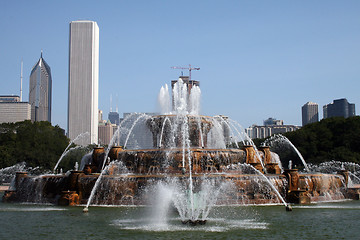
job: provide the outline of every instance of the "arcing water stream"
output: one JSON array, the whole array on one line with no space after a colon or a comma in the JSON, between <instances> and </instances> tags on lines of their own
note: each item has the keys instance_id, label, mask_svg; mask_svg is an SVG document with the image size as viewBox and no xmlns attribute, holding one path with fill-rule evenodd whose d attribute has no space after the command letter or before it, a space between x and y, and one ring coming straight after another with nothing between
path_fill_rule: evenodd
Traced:
<instances>
[{"instance_id":1,"label":"arcing water stream","mask_svg":"<svg viewBox=\"0 0 360 240\"><path fill-rule=\"evenodd\" d=\"M72 149L68 150L73 143L82 138L88 136L90 136L89 132L85 132L85 133L80 134L74 139L70 142L62 154L55 166L53 170L54 174L55 173L58 166L61 162L64 157L71 151L71 150ZM80 146L75 147L78 148L82 146Z\"/></svg>"},{"instance_id":2,"label":"arcing water stream","mask_svg":"<svg viewBox=\"0 0 360 240\"><path fill-rule=\"evenodd\" d=\"M275 144L277 143L284 144L288 145L295 151L302 162L306 171L309 172L310 172L310 170L305 161L303 157L299 151L293 144L289 139L284 136L280 134L276 134L271 137L264 142L264 145L270 146L271 147L275 142Z\"/></svg>"}]
</instances>

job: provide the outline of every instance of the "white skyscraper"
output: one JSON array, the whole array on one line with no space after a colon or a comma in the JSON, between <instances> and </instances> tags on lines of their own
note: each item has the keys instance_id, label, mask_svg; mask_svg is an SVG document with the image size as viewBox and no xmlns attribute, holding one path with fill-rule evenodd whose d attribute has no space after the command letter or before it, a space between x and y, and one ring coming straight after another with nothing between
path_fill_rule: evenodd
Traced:
<instances>
[{"instance_id":1,"label":"white skyscraper","mask_svg":"<svg viewBox=\"0 0 360 240\"><path fill-rule=\"evenodd\" d=\"M68 135L71 140L75 139L80 134L87 132L90 134L89 137L82 138L75 143L83 145L92 144L97 144L98 140L98 95L99 59L99 29L97 23L93 21L72 21L70 25L69 63L69 79L68 102Z\"/></svg>"}]
</instances>

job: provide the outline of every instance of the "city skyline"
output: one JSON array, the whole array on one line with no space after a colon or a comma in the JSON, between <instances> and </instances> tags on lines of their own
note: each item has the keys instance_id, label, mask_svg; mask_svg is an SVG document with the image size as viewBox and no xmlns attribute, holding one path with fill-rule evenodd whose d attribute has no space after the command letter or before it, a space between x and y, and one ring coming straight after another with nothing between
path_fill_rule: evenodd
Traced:
<instances>
[{"instance_id":1,"label":"city skyline","mask_svg":"<svg viewBox=\"0 0 360 240\"><path fill-rule=\"evenodd\" d=\"M211 116L221 114L228 116L237 121L245 128L253 124L260 125L265 118L272 117L284 120L284 124L301 125L301 106L308 101L313 101L322 106L334 99L345 98L354 103L359 111L360 96L358 95L360 71L357 67L360 61L360 50L358 44L360 40L359 17L360 4L356 1L341 3L330 1L291 3L284 1L273 3L262 1L255 3L236 1L197 3L192 3L192 7L185 9L174 2L163 3L162 1L129 3L95 3L84 9L84 2L71 3L72 9L65 8L66 4L55 4L50 7L39 3L30 3L21 0L21 4L6 2L0 11L0 19L4 25L3 37L0 41L0 65L6 70L1 79L2 87L0 95L19 94L20 76L20 61L24 58L24 80L30 73L32 65L40 50L44 49L46 60L51 63L53 82L53 102L52 123L66 129L68 74L68 26L69 22L81 19L96 21L101 29L99 88L99 107L107 117L110 108L108 99L111 94L119 94L119 112L157 112L156 101L160 87L181 75L180 71L169 67L174 66L185 66L191 64L202 69L193 72L192 79L201 81L202 99L202 114ZM23 81L24 102L28 99L28 86ZM29 13L36 10L42 10L42 15L37 16ZM44 27L37 29L32 27L38 22L42 22ZM182 12L182 17L174 17L178 12ZM47 22L40 21L44 18L49 19ZM43 28L48 32L43 35Z\"/></svg>"}]
</instances>

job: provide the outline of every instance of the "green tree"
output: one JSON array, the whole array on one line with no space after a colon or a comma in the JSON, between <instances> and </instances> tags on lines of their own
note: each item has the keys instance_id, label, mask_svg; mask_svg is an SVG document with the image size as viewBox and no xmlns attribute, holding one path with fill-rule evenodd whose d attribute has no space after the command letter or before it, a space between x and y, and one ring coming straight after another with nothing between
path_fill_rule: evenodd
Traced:
<instances>
[{"instance_id":1,"label":"green tree","mask_svg":"<svg viewBox=\"0 0 360 240\"><path fill-rule=\"evenodd\" d=\"M347 118L339 117L330 118L321 120L320 122L309 124L296 131L282 134L285 136L293 143L303 156L307 163L319 163L334 160L338 161L360 163L360 116ZM285 166L291 159L295 165L301 165L301 161L294 152L284 147L282 148L275 149L275 152L279 154L282 161ZM254 139L254 143L258 146L266 139Z\"/></svg>"},{"instance_id":2,"label":"green tree","mask_svg":"<svg viewBox=\"0 0 360 240\"><path fill-rule=\"evenodd\" d=\"M64 135L64 131L58 126L53 126L48 122L38 122L24 121L22 122L0 124L0 152L1 156L0 165L1 168L7 167L15 164L19 162L26 162L28 166L34 167L38 166L45 169L52 169L66 147L69 143L69 139Z\"/></svg>"},{"instance_id":3,"label":"green tree","mask_svg":"<svg viewBox=\"0 0 360 240\"><path fill-rule=\"evenodd\" d=\"M307 125L297 131L284 134L299 150L307 161L313 163L318 163L333 160L339 161L360 163L360 117L357 116L348 118L338 117L324 119L319 122Z\"/></svg>"}]
</instances>

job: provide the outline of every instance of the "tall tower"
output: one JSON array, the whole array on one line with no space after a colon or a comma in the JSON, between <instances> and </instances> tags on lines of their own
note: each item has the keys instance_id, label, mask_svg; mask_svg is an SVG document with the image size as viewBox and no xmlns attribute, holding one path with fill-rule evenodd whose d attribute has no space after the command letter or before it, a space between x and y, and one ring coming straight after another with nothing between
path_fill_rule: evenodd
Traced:
<instances>
[{"instance_id":1,"label":"tall tower","mask_svg":"<svg viewBox=\"0 0 360 240\"><path fill-rule=\"evenodd\" d=\"M52 85L51 70L49 66L45 61L42 56L42 51L41 56L37 63L33 67L30 75L29 94L29 102L31 105L31 121L47 121L51 122L51 107L52 89Z\"/></svg>"},{"instance_id":2,"label":"tall tower","mask_svg":"<svg viewBox=\"0 0 360 240\"><path fill-rule=\"evenodd\" d=\"M310 123L314 123L319 121L318 110L318 103L308 102L302 106L302 126L304 126Z\"/></svg>"},{"instance_id":3,"label":"tall tower","mask_svg":"<svg viewBox=\"0 0 360 240\"><path fill-rule=\"evenodd\" d=\"M98 89L99 67L99 29L97 23L93 21L72 21L70 25L69 58L68 115L68 136L72 141L80 134L87 132L89 133L88 137L81 138L75 143L82 145L93 144L97 144L98 140Z\"/></svg>"}]
</instances>

